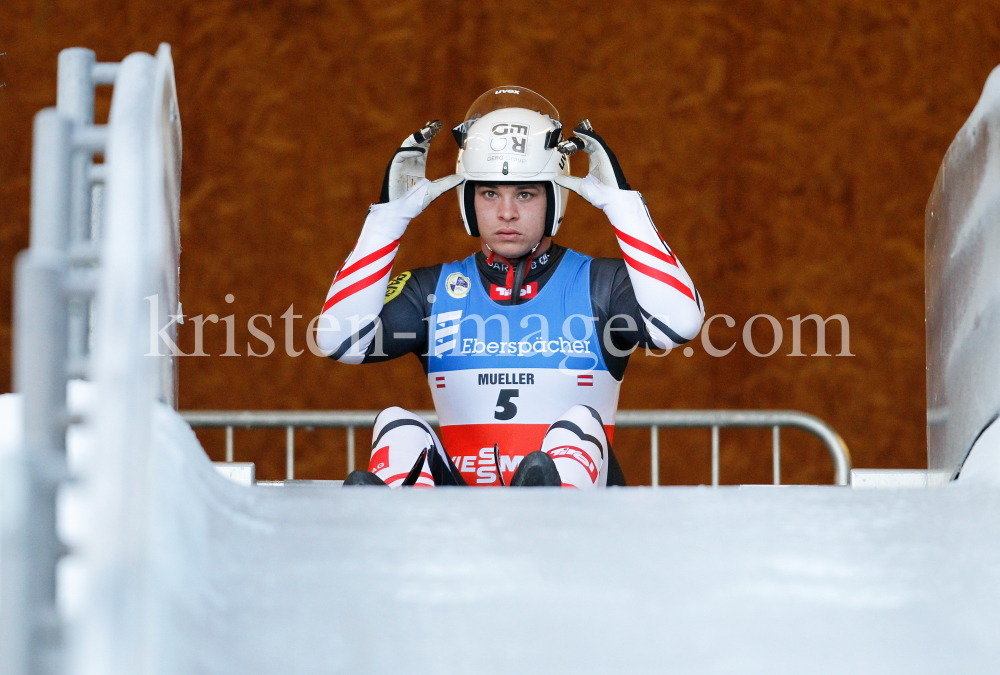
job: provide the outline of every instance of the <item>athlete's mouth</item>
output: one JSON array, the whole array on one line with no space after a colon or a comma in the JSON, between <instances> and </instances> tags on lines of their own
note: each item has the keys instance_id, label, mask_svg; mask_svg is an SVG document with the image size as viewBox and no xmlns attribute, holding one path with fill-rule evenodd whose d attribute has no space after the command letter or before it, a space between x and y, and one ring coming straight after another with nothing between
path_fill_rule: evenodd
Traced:
<instances>
[{"instance_id":1,"label":"athlete's mouth","mask_svg":"<svg viewBox=\"0 0 1000 675\"><path fill-rule=\"evenodd\" d=\"M522 235L519 231L515 229L506 228L502 228L495 231L495 235L503 239L512 239L521 237Z\"/></svg>"}]
</instances>

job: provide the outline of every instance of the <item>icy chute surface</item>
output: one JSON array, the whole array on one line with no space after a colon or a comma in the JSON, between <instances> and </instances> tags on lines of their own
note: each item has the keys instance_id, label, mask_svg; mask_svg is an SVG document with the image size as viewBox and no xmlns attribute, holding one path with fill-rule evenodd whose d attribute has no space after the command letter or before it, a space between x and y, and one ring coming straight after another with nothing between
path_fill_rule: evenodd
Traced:
<instances>
[{"instance_id":1,"label":"icy chute surface","mask_svg":"<svg viewBox=\"0 0 1000 675\"><path fill-rule=\"evenodd\" d=\"M296 673L692 673L874 673L987 672L1000 656L1000 534L1000 491L958 487L889 491L807 486L641 489L582 492L559 490L389 490L305 484L243 487L219 476L185 422L167 406L156 404L151 455L149 597L158 646L153 655L157 673L197 672L206 675Z\"/></svg>"}]
</instances>

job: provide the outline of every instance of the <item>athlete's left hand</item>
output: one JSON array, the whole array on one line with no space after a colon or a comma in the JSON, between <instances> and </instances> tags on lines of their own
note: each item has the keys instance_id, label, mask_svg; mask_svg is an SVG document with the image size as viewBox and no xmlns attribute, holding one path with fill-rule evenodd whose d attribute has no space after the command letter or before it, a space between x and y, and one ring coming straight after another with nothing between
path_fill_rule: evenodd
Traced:
<instances>
[{"instance_id":1,"label":"athlete's left hand","mask_svg":"<svg viewBox=\"0 0 1000 675\"><path fill-rule=\"evenodd\" d=\"M571 176L560 176L555 179L556 183L575 192L595 206L603 209L614 194L622 190L627 191L631 190L620 167L616 157L601 137L595 133L589 123L585 120L573 130L575 135L566 141L574 144L589 155L589 173L584 179Z\"/></svg>"}]
</instances>

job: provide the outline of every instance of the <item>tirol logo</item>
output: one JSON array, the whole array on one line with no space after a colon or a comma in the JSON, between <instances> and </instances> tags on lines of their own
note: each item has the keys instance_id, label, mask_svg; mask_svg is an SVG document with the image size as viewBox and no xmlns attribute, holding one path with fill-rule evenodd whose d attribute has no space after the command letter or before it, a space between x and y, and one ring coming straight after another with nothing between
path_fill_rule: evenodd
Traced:
<instances>
[{"instance_id":1,"label":"tirol logo","mask_svg":"<svg viewBox=\"0 0 1000 675\"><path fill-rule=\"evenodd\" d=\"M574 460L584 467L590 477L591 481L596 483L599 471L597 467L587 454L580 449L572 446L562 446L545 451L553 459L566 457Z\"/></svg>"},{"instance_id":2,"label":"tirol logo","mask_svg":"<svg viewBox=\"0 0 1000 675\"><path fill-rule=\"evenodd\" d=\"M389 466L389 446L384 446L373 453L369 466L369 471L375 473Z\"/></svg>"},{"instance_id":3,"label":"tirol logo","mask_svg":"<svg viewBox=\"0 0 1000 675\"><path fill-rule=\"evenodd\" d=\"M459 299L465 297L471 289L471 284L469 278L460 273L456 272L449 275L446 280L445 284L448 294L454 298Z\"/></svg>"},{"instance_id":4,"label":"tirol logo","mask_svg":"<svg viewBox=\"0 0 1000 675\"><path fill-rule=\"evenodd\" d=\"M490 143L490 148L493 152L502 153L514 153L522 155L526 155L526 148L527 136L529 132L529 127L523 124L499 123L492 126L492 137Z\"/></svg>"},{"instance_id":5,"label":"tirol logo","mask_svg":"<svg viewBox=\"0 0 1000 675\"><path fill-rule=\"evenodd\" d=\"M500 301L510 299L512 294L512 289L494 284L491 284L490 293L491 300ZM529 283L522 286L519 293L519 297L523 299L529 299L535 297L537 290L537 283Z\"/></svg>"}]
</instances>

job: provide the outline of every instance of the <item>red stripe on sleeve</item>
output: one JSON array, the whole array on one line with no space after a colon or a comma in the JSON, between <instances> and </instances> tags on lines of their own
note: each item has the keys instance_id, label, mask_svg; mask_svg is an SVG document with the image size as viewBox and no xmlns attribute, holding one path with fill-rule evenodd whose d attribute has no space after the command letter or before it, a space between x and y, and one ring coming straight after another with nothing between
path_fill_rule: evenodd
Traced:
<instances>
[{"instance_id":1,"label":"red stripe on sleeve","mask_svg":"<svg viewBox=\"0 0 1000 675\"><path fill-rule=\"evenodd\" d=\"M627 255L623 253L623 256L627 264L635 269L639 272L667 284L681 292L694 302L694 296L691 290L681 282L672 276L654 268L639 262Z\"/></svg>"},{"instance_id":2,"label":"red stripe on sleeve","mask_svg":"<svg viewBox=\"0 0 1000 675\"><path fill-rule=\"evenodd\" d=\"M382 257L396 248L400 244L398 239L372 253L356 261L349 266L343 268L338 272L338 276L345 276L350 274L362 267Z\"/></svg>"},{"instance_id":3,"label":"red stripe on sleeve","mask_svg":"<svg viewBox=\"0 0 1000 675\"><path fill-rule=\"evenodd\" d=\"M676 267L679 267L677 260L675 255L660 250L641 240L624 233L615 227L616 236L620 239L631 246L637 249L655 257Z\"/></svg>"},{"instance_id":4,"label":"red stripe on sleeve","mask_svg":"<svg viewBox=\"0 0 1000 675\"><path fill-rule=\"evenodd\" d=\"M375 283L390 273L392 265L392 260L387 266L363 279L342 289L329 298L324 304L323 309L324 313L331 307L341 300L352 295L361 290Z\"/></svg>"}]
</instances>

